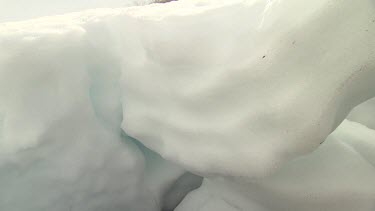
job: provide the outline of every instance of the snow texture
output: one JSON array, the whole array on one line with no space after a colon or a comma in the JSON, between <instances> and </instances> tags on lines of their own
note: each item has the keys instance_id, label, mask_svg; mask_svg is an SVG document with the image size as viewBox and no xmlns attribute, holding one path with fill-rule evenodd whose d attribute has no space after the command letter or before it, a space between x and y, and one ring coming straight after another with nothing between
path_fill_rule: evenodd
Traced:
<instances>
[{"instance_id":1,"label":"snow texture","mask_svg":"<svg viewBox=\"0 0 375 211\"><path fill-rule=\"evenodd\" d=\"M112 10L100 10L97 18L96 11L79 14L44 18L25 22L4 23L0 25L0 193L0 210L13 211L67 210L72 211L118 211L143 211L160 210L162 206L162 197L173 185L175 180L183 174L184 170L170 163L139 145L123 133L120 127L122 119L121 98L120 90L121 60L116 48L118 44L116 28L123 22L111 18ZM109 17L100 17L101 12ZM98 22L96 18L104 20Z\"/></svg>"},{"instance_id":2,"label":"snow texture","mask_svg":"<svg viewBox=\"0 0 375 211\"><path fill-rule=\"evenodd\" d=\"M129 6L133 6L146 5L155 2L154 0L63 0L65 1L59 0L0 0L0 22L15 21L26 20L31 18L35 18L44 16L59 15L70 12L78 12L85 9L106 8L113 8Z\"/></svg>"},{"instance_id":3,"label":"snow texture","mask_svg":"<svg viewBox=\"0 0 375 211\"><path fill-rule=\"evenodd\" d=\"M188 195L175 211L238 211L242 210L257 211L288 211L292 210L313 211L319 210L340 211L370 211L375 210L375 131L357 123L346 120L339 127L317 150L310 154L288 162L272 176L249 182L241 182L228 179L205 179L202 187Z\"/></svg>"},{"instance_id":4,"label":"snow texture","mask_svg":"<svg viewBox=\"0 0 375 211\"><path fill-rule=\"evenodd\" d=\"M375 95L375 27L374 18L375 6L373 1L335 0L301 1L297 0L279 1L253 1L233 1L228 5L203 11L202 7L194 10L195 14L176 16L165 16L159 21L137 19L131 32L138 35L130 42L125 44L127 49L138 49L127 55L128 60L124 62L121 82L124 118L122 126L127 133L169 160L173 160L191 171L207 176L227 176L257 178L269 175L285 161L312 151L339 125L353 107ZM176 14L180 6L188 11L190 0L166 4L165 8L173 7ZM209 6L221 4L216 1Z\"/></svg>"},{"instance_id":5,"label":"snow texture","mask_svg":"<svg viewBox=\"0 0 375 211\"><path fill-rule=\"evenodd\" d=\"M190 193L175 210L181 211L217 211L224 210L279 211L288 210L373 211L375 207L375 176L374 121L364 116L373 114L374 104L372 100L355 108L346 121L336 130L352 108L375 96L375 5L373 0L321 0L311 1L289 0L181 0L162 4L155 4L139 7L97 9L24 21L0 23L0 210L9 211L67 211L142 211L171 210L181 201L185 194L200 185L200 177L185 172L186 170L206 177L201 188ZM41 14L27 14L13 17L20 19L52 14L48 12ZM85 8L74 3L73 11Z\"/></svg>"},{"instance_id":6,"label":"snow texture","mask_svg":"<svg viewBox=\"0 0 375 211\"><path fill-rule=\"evenodd\" d=\"M357 122L362 124L370 128L375 130L375 98L373 98L361 104L354 108L350 113L348 117L349 120Z\"/></svg>"}]
</instances>

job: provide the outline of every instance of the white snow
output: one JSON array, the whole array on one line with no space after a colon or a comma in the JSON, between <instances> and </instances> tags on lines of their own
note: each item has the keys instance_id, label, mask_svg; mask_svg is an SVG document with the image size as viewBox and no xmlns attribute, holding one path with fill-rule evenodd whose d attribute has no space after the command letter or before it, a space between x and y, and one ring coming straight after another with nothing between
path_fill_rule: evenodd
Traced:
<instances>
[{"instance_id":1,"label":"white snow","mask_svg":"<svg viewBox=\"0 0 375 211\"><path fill-rule=\"evenodd\" d=\"M348 119L352 121L358 122L370 128L375 130L375 98L373 98L357 106L352 110L348 116Z\"/></svg>"},{"instance_id":2,"label":"white snow","mask_svg":"<svg viewBox=\"0 0 375 211\"><path fill-rule=\"evenodd\" d=\"M149 4L154 2L154 0L31 0L0 0L0 22L17 21L40 17L44 16L59 15L70 12L78 12L85 9L106 8L115 8L127 6L137 6Z\"/></svg>"},{"instance_id":3,"label":"white snow","mask_svg":"<svg viewBox=\"0 0 375 211\"><path fill-rule=\"evenodd\" d=\"M152 211L174 207L184 195L199 183L199 177L184 177L186 169L206 177L202 187L190 193L177 209L178 211L225 210L283 211L288 210L372 211L375 207L375 158L373 121L365 116L373 112L372 101L357 107L343 124L331 135L353 107L375 96L375 6L372 0L319 0L313 1L287 0L180 0L175 2L136 7L96 9L17 22L0 22L0 210L11 211L69 210L74 211ZM60 3L75 6L66 10L49 10L45 13L31 14L37 10L30 8L30 14L6 16L13 20L97 7L95 3L81 7L81 3Z\"/></svg>"},{"instance_id":4,"label":"white snow","mask_svg":"<svg viewBox=\"0 0 375 211\"><path fill-rule=\"evenodd\" d=\"M234 181L230 179L207 179L197 191L190 193L175 211L208 211L221 210L226 211L233 210L238 211L242 210L261 211L288 211L292 210L311 211L321 210L338 211L370 211L375 209L375 131L357 123L345 121L339 127L317 150L307 156L303 156L287 163L272 176L253 181ZM218 204L222 207L232 207L221 209L213 209L211 204Z\"/></svg>"},{"instance_id":5,"label":"white snow","mask_svg":"<svg viewBox=\"0 0 375 211\"><path fill-rule=\"evenodd\" d=\"M119 82L122 56L116 51L117 37L116 24L122 23L122 17L117 17L120 21L112 19L113 28L104 20L112 17L112 10L103 9L63 16L50 17L24 22L4 23L0 25L0 184L0 210L13 211L67 210L72 211L115 211L119 210L138 211L159 210L162 205L162 196L179 176L185 171L155 155L150 166L150 153L141 152L131 139L123 135L120 127L122 119L121 99Z\"/></svg>"},{"instance_id":6,"label":"white snow","mask_svg":"<svg viewBox=\"0 0 375 211\"><path fill-rule=\"evenodd\" d=\"M341 122L352 108L375 94L375 41L374 6L371 1L328 1L324 0L312 1L289 0L285 1L241 1L190 15L163 17L158 21L137 19L130 27L135 35L129 42L124 41L125 49L132 49L131 53L123 53L127 59L122 62L123 130L169 160L173 160L188 169L199 174L246 177L262 177L269 174L285 161L314 150ZM192 1L181 1L158 9L174 7L178 12L179 6Z\"/></svg>"}]
</instances>

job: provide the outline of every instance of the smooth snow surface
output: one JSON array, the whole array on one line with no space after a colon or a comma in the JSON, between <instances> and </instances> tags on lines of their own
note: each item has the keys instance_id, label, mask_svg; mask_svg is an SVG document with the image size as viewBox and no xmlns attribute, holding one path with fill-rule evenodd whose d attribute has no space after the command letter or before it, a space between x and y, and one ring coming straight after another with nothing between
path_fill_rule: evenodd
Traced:
<instances>
[{"instance_id":1,"label":"smooth snow surface","mask_svg":"<svg viewBox=\"0 0 375 211\"><path fill-rule=\"evenodd\" d=\"M315 211L319 210L336 211L371 211L375 209L375 131L355 122L345 121L317 150L308 155L300 157L287 163L273 175L269 177L250 182L234 182L229 179L207 179L197 191L190 193L175 211L238 211L242 210L257 211L289 211L293 210L304 211ZM217 209L213 209L212 205L221 205Z\"/></svg>"},{"instance_id":2,"label":"smooth snow surface","mask_svg":"<svg viewBox=\"0 0 375 211\"><path fill-rule=\"evenodd\" d=\"M364 113L369 114L373 111L372 101L357 107L339 129L330 135L345 118L352 108L375 95L375 3L371 0L320 0L312 1L290 0L181 0L171 3L112 9L97 9L18 22L3 22L0 27L0 211L153 211L174 208L186 193L199 185L200 177L184 177L186 170L206 177L201 188L190 193L176 209L180 211L229 211L233 210L272 211L294 210L303 211L327 210L332 211L371 211L375 209L374 132L371 119L366 121Z\"/></svg>"},{"instance_id":3,"label":"smooth snow surface","mask_svg":"<svg viewBox=\"0 0 375 211\"><path fill-rule=\"evenodd\" d=\"M174 184L165 194L163 198L163 204L162 211L173 211L184 198L188 193L200 187L202 183L202 178L196 175L187 172L177 179Z\"/></svg>"},{"instance_id":4,"label":"smooth snow surface","mask_svg":"<svg viewBox=\"0 0 375 211\"><path fill-rule=\"evenodd\" d=\"M373 98L359 105L353 109L350 113L348 117L349 120L357 122L367 126L368 127L375 130L375 98Z\"/></svg>"},{"instance_id":5,"label":"smooth snow surface","mask_svg":"<svg viewBox=\"0 0 375 211\"><path fill-rule=\"evenodd\" d=\"M85 9L104 8L112 8L128 6L136 6L149 4L155 2L155 0L0 0L0 22L17 21L40 17L44 16L59 15L69 12L78 12Z\"/></svg>"}]
</instances>

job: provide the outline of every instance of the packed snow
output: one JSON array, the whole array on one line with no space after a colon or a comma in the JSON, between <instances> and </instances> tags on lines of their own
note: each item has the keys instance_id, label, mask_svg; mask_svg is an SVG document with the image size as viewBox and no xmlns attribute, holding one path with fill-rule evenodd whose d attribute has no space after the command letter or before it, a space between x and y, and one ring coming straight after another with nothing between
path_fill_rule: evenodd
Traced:
<instances>
[{"instance_id":1,"label":"packed snow","mask_svg":"<svg viewBox=\"0 0 375 211\"><path fill-rule=\"evenodd\" d=\"M126 1L60 2L64 7L40 0L34 2L28 13L21 13L31 2L23 4L18 0L0 8L0 101L0 210L9 211L171 211L287 211L291 210L306 211L324 210L337 211L374 211L375 205L375 100L375 64L375 3L371 0L321 0L311 1L289 0L182 0L161 4L148 4L155 1ZM40 12L33 8L42 5ZM15 22L34 17L40 18ZM19 14L8 8L16 8ZM99 7L105 8L77 11Z\"/></svg>"},{"instance_id":2,"label":"packed snow","mask_svg":"<svg viewBox=\"0 0 375 211\"><path fill-rule=\"evenodd\" d=\"M256 211L289 211L293 210L312 211L322 210L333 211L373 211L375 206L375 131L357 123L346 120L328 138L317 150L310 154L288 162L272 176L252 181L234 181L230 179L205 179L203 186L196 191L189 194L183 203L175 211L239 211L243 210Z\"/></svg>"},{"instance_id":3,"label":"packed snow","mask_svg":"<svg viewBox=\"0 0 375 211\"><path fill-rule=\"evenodd\" d=\"M312 1L289 0L285 1L242 1L191 15L164 17L160 21L138 19L129 26L137 37L132 37L129 42L124 41L125 49L135 49L127 54L123 66L121 86L122 90L124 119L122 125L126 132L169 160L173 160L191 171L207 176L219 175L256 178L266 176L279 167L283 162L316 149L341 122L354 106L375 95L375 25L374 21L375 7L372 1L328 1L324 0ZM173 8L176 14L179 8L172 3L164 9ZM214 1L212 5L220 4Z\"/></svg>"},{"instance_id":4,"label":"packed snow","mask_svg":"<svg viewBox=\"0 0 375 211\"><path fill-rule=\"evenodd\" d=\"M145 5L156 2L158 0L31 0L0 0L0 22L15 21L26 20L32 18L36 18L44 16L59 15L70 12L78 12L85 9L106 8L115 8L129 6L134 6Z\"/></svg>"}]
</instances>

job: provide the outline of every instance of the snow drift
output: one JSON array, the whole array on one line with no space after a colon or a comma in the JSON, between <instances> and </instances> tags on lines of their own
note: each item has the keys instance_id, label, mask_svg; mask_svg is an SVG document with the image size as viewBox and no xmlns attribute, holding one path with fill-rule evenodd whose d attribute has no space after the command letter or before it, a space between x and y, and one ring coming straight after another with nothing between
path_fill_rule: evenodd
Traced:
<instances>
[{"instance_id":1,"label":"snow drift","mask_svg":"<svg viewBox=\"0 0 375 211\"><path fill-rule=\"evenodd\" d=\"M19 22L7 22L0 25L0 210L107 210L148 211L174 207L182 199L171 195L183 195L200 182L195 177L182 180L185 169L207 177L201 188L190 194L176 210L288 210L292 209L305 211L319 209L341 210L356 207L360 210L369 211L375 207L374 172L373 130L348 121L321 145L326 138L345 118L352 108L375 95L375 4L369 0L319 0L310 2L295 0L266 1L254 0L215 1L203 0L181 0L172 3L114 9L99 9ZM371 126L360 114L367 111L359 108L348 119ZM165 160L142 146L142 144L161 155ZM127 136L138 139L141 144Z\"/></svg>"}]
</instances>

